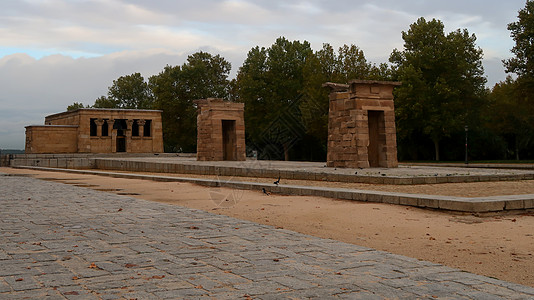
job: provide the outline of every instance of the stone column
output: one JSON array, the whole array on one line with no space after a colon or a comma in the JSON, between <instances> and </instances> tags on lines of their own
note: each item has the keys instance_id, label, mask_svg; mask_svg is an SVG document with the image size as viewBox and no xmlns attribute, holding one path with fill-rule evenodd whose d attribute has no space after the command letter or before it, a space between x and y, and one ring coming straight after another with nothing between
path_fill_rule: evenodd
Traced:
<instances>
[{"instance_id":1,"label":"stone column","mask_svg":"<svg viewBox=\"0 0 534 300\"><path fill-rule=\"evenodd\" d=\"M105 122L107 123L108 129L108 133L107 133L111 138L114 122L114 120L112 119L108 120L105 120Z\"/></svg>"},{"instance_id":2,"label":"stone column","mask_svg":"<svg viewBox=\"0 0 534 300\"><path fill-rule=\"evenodd\" d=\"M107 142L110 148L109 152L113 152L114 140L112 136L113 134L113 127L114 121L113 119L109 119L104 121L107 123L107 130L108 128L107 137L109 138L109 142Z\"/></svg>"},{"instance_id":3,"label":"stone column","mask_svg":"<svg viewBox=\"0 0 534 300\"><path fill-rule=\"evenodd\" d=\"M126 120L127 125L127 129L125 130L126 140L126 152L131 152L132 133L132 129L134 120Z\"/></svg>"},{"instance_id":4,"label":"stone column","mask_svg":"<svg viewBox=\"0 0 534 300\"><path fill-rule=\"evenodd\" d=\"M101 131L102 133L102 125L104 124L104 120L100 118L99 118L95 120L95 124L97 125L97 132L96 136L98 137L102 136Z\"/></svg>"},{"instance_id":5,"label":"stone column","mask_svg":"<svg viewBox=\"0 0 534 300\"><path fill-rule=\"evenodd\" d=\"M114 119L110 119L106 122L108 122L108 130L110 131L109 134L111 138L111 152L114 153L116 152L116 146L117 130L113 128L115 120Z\"/></svg>"},{"instance_id":6,"label":"stone column","mask_svg":"<svg viewBox=\"0 0 534 300\"><path fill-rule=\"evenodd\" d=\"M146 123L147 122L143 119L138 120L137 122L139 129L139 135L140 137L144 137L144 126Z\"/></svg>"}]
</instances>

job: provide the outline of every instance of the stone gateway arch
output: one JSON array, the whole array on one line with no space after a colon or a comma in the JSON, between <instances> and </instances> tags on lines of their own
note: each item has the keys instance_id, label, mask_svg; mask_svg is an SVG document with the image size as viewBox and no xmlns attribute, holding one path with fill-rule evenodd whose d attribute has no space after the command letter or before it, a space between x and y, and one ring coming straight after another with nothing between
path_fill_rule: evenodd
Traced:
<instances>
[{"instance_id":1,"label":"stone gateway arch","mask_svg":"<svg viewBox=\"0 0 534 300\"><path fill-rule=\"evenodd\" d=\"M392 93L395 86L399 86L401 82L358 80L353 80L346 84L326 83L322 86L330 88L329 106L327 167L362 168L374 167L393 168L398 166L397 155L395 120L393 95Z\"/></svg>"}]
</instances>

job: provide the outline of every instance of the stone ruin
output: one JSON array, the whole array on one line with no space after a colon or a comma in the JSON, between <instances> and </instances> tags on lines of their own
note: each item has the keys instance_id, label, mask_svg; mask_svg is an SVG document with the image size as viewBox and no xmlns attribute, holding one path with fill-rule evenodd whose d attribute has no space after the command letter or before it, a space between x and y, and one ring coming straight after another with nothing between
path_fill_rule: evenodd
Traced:
<instances>
[{"instance_id":1,"label":"stone ruin","mask_svg":"<svg viewBox=\"0 0 534 300\"><path fill-rule=\"evenodd\" d=\"M244 104L224 101L216 98L207 98L209 99L196 100L197 108L197 161L242 161L246 160L245 134L244 113Z\"/></svg>"},{"instance_id":2,"label":"stone ruin","mask_svg":"<svg viewBox=\"0 0 534 300\"><path fill-rule=\"evenodd\" d=\"M121 152L136 153L163 153L163 142L161 110L115 109L91 108L83 108L45 116L45 125L34 125L26 126L26 137L25 154L89 153L117 153Z\"/></svg>"},{"instance_id":3,"label":"stone ruin","mask_svg":"<svg viewBox=\"0 0 534 300\"><path fill-rule=\"evenodd\" d=\"M345 168L365 168L374 167L393 168L398 166L397 155L395 120L393 95L392 93L395 86L399 86L401 82L374 81L364 80L353 80L346 84L326 83L322 86L330 88L329 106L327 166Z\"/></svg>"}]
</instances>

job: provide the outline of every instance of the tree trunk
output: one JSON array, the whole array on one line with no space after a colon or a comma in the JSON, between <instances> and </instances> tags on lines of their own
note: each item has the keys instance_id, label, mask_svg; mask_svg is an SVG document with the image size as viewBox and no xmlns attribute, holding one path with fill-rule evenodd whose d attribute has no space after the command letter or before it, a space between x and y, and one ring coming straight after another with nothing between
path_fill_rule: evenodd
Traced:
<instances>
[{"instance_id":1,"label":"tree trunk","mask_svg":"<svg viewBox=\"0 0 534 300\"><path fill-rule=\"evenodd\" d=\"M439 149L439 139L433 139L435 150L435 160L438 161L440 160Z\"/></svg>"}]
</instances>

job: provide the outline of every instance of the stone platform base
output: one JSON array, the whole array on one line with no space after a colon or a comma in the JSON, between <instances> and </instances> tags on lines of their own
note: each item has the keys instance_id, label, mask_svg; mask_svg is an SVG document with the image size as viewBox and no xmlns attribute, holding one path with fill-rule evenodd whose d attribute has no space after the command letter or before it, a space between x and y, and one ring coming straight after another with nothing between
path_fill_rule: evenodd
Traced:
<instances>
[{"instance_id":1,"label":"stone platform base","mask_svg":"<svg viewBox=\"0 0 534 300\"><path fill-rule=\"evenodd\" d=\"M397 168L330 168L323 162L264 161L260 160L232 161L196 161L194 154L160 153L162 154L75 154L52 155L48 154L2 155L0 166L30 166L60 168L114 170L137 172L147 172L225 176L270 178L275 180L279 178L286 179L356 183L403 185L478 182L528 180L534 180L534 169L492 169L485 166L479 168L455 166L444 167L417 165L402 165Z\"/></svg>"},{"instance_id":2,"label":"stone platform base","mask_svg":"<svg viewBox=\"0 0 534 300\"><path fill-rule=\"evenodd\" d=\"M197 161L193 158L183 157L152 157L139 158L94 158L94 168L105 170L116 170L138 172L174 173L183 174L212 175L243 177L278 178L287 179L340 182L402 185L449 183L477 182L523 180L534 180L534 170L480 169L469 169L458 167L449 167L413 166L405 165L398 168L329 168L322 162L267 161L249 160L241 162L221 161L209 162Z\"/></svg>"},{"instance_id":3,"label":"stone platform base","mask_svg":"<svg viewBox=\"0 0 534 300\"><path fill-rule=\"evenodd\" d=\"M49 171L68 172L80 174L88 174L121 178L128 178L172 182L184 182L213 187L222 187L262 191L264 189L269 192L288 195L311 196L318 196L337 199L374 202L394 204L465 212L489 212L524 209L534 209L534 194L485 197L477 197L473 198L417 194L399 193L339 188L287 185L282 184L278 185L250 182L213 180L215 179L192 178L124 173L90 170L82 170L36 167L19 167L31 169Z\"/></svg>"}]
</instances>

